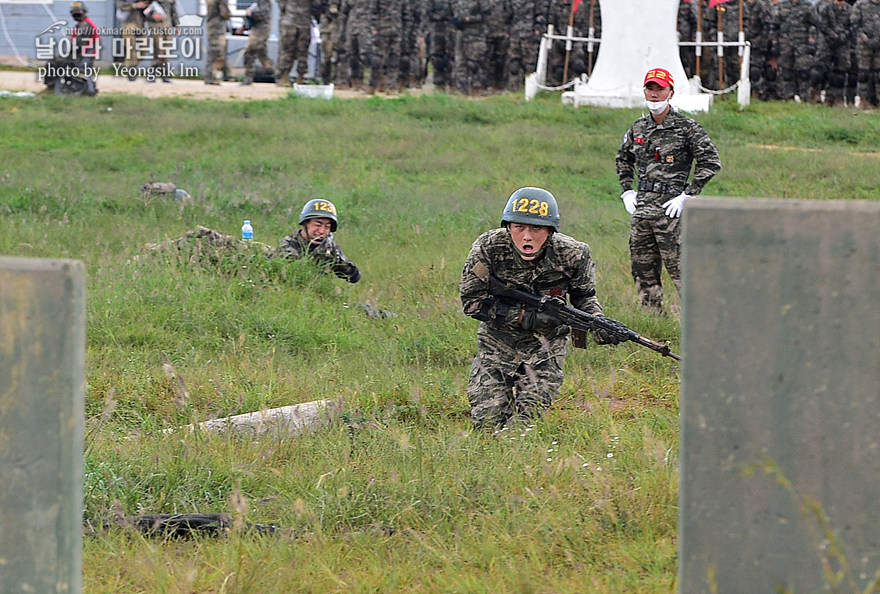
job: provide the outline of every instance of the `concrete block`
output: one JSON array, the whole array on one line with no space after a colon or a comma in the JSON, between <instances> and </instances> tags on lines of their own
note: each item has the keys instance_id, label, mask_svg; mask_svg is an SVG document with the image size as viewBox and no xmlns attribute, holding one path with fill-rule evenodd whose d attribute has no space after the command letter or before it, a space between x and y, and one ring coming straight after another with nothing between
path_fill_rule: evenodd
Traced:
<instances>
[{"instance_id":1,"label":"concrete block","mask_svg":"<svg viewBox=\"0 0 880 594\"><path fill-rule=\"evenodd\" d=\"M0 592L80 592L82 587L82 532L85 331L85 267L80 261L0 257L0 440Z\"/></svg>"},{"instance_id":2,"label":"concrete block","mask_svg":"<svg viewBox=\"0 0 880 594\"><path fill-rule=\"evenodd\" d=\"M861 591L874 581L880 568L880 307L880 203L695 199L685 208L683 230L682 352L679 592L688 593Z\"/></svg>"}]
</instances>

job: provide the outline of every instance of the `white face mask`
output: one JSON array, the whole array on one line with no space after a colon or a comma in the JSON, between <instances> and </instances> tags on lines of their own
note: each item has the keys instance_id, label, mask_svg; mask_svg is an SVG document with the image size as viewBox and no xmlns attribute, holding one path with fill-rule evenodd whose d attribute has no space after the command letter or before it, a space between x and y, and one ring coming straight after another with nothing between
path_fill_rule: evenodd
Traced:
<instances>
[{"instance_id":1,"label":"white face mask","mask_svg":"<svg viewBox=\"0 0 880 594\"><path fill-rule=\"evenodd\" d=\"M646 105L652 114L658 115L662 113L669 105L668 100L654 102L650 101L645 101Z\"/></svg>"}]
</instances>

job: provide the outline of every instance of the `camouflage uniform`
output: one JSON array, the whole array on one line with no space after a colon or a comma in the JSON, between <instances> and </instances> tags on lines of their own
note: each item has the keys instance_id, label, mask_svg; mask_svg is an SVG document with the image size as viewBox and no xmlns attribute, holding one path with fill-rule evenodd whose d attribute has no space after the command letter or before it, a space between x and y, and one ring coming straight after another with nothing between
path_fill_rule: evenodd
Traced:
<instances>
[{"instance_id":1,"label":"camouflage uniform","mask_svg":"<svg viewBox=\"0 0 880 594\"><path fill-rule=\"evenodd\" d=\"M632 274L638 288L641 305L659 311L662 307L663 292L661 282L662 265L665 265L676 287L680 291L680 218L666 216L662 204L684 192L692 196L699 194L705 185L722 167L717 149L702 126L694 120L670 108L662 123L658 125L650 114L638 119L626 133L616 157L616 168L623 192L632 189L634 181L639 182L636 210L632 216L629 240ZM696 164L692 180L687 183L692 164Z\"/></svg>"},{"instance_id":2,"label":"camouflage uniform","mask_svg":"<svg viewBox=\"0 0 880 594\"><path fill-rule=\"evenodd\" d=\"M180 25L177 9L177 0L157 0L165 12L165 16L160 22L150 18L146 18L150 35L150 44L152 56L151 68L155 76L160 78L165 82L170 82L170 72L168 64L168 59L174 57L174 49L171 44L171 36L172 28ZM152 80L148 78L148 82Z\"/></svg>"},{"instance_id":3,"label":"camouflage uniform","mask_svg":"<svg viewBox=\"0 0 880 594\"><path fill-rule=\"evenodd\" d=\"M369 7L368 11L372 35L369 88L370 93L380 90L396 91L398 83L403 19L403 0L369 0Z\"/></svg>"},{"instance_id":4,"label":"camouflage uniform","mask_svg":"<svg viewBox=\"0 0 880 594\"><path fill-rule=\"evenodd\" d=\"M719 19L721 24L721 30L724 42L734 42L738 40L740 16L738 0L727 0L727 2L716 6L703 13L703 18L707 19L715 25L714 29L717 34ZM739 78L741 61L737 46L724 46L723 51L723 59L719 61L717 55L717 48L711 48L715 58L712 62L714 67L711 72L706 75L708 84L711 81L717 88L719 77L719 67L722 68L722 88L726 88L736 83ZM748 8L744 3L743 18L745 22L745 15ZM718 38L713 37L713 42Z\"/></svg>"},{"instance_id":5,"label":"camouflage uniform","mask_svg":"<svg viewBox=\"0 0 880 594\"><path fill-rule=\"evenodd\" d=\"M568 295L573 306L594 315L603 312L595 294L595 266L587 245L561 233L552 233L547 239L544 254L532 261L523 260L516 251L508 230L503 228L489 231L477 238L470 251L461 275L460 292L464 313L481 321L478 332L478 351L471 368L467 392L473 423L483 426L500 425L512 419L538 418L558 394L563 380L563 365L571 332L570 326L547 324L539 330L527 331L521 325L522 306L495 299L488 291L488 275L492 274L511 288L538 294L564 298Z\"/></svg>"},{"instance_id":6,"label":"camouflage uniform","mask_svg":"<svg viewBox=\"0 0 880 594\"><path fill-rule=\"evenodd\" d=\"M717 87L717 48L709 46L702 48L696 75L700 76L702 84L707 88L713 88ZM708 5L709 0L694 0L700 3L700 7L694 6L695 13L698 9L701 18L698 24L698 28L702 33L702 38L704 42L713 42L717 40L717 19L708 17L710 9Z\"/></svg>"},{"instance_id":7,"label":"camouflage uniform","mask_svg":"<svg viewBox=\"0 0 880 594\"><path fill-rule=\"evenodd\" d=\"M345 16L346 51L348 62L348 81L353 88L360 89L362 85L365 68L371 63L372 39L372 33L367 0L343 0L342 10Z\"/></svg>"},{"instance_id":8,"label":"camouflage uniform","mask_svg":"<svg viewBox=\"0 0 880 594\"><path fill-rule=\"evenodd\" d=\"M487 73L485 68L487 48L486 40L487 26L487 18L490 0L455 0L454 7L454 23L459 30L459 34L456 44L454 74L456 91L469 95L476 91L485 90L487 82Z\"/></svg>"},{"instance_id":9,"label":"camouflage uniform","mask_svg":"<svg viewBox=\"0 0 880 594\"><path fill-rule=\"evenodd\" d=\"M205 18L207 42L206 62L204 78L206 84L216 84L215 72L222 71L224 79L228 71L226 58L227 50L226 38L227 22L231 15L227 0L206 0L206 14Z\"/></svg>"},{"instance_id":10,"label":"camouflage uniform","mask_svg":"<svg viewBox=\"0 0 880 594\"><path fill-rule=\"evenodd\" d=\"M770 66L769 62L771 46L771 30L772 16L771 7L768 0L747 0L744 22L745 39L751 43L750 54L750 80L754 94L762 100L768 99L775 90L775 71Z\"/></svg>"},{"instance_id":11,"label":"camouflage uniform","mask_svg":"<svg viewBox=\"0 0 880 594\"><path fill-rule=\"evenodd\" d=\"M858 77L857 94L863 104L876 103L880 92L880 0L858 0L853 6L851 12L851 21L852 33L855 39L858 70Z\"/></svg>"},{"instance_id":12,"label":"camouflage uniform","mask_svg":"<svg viewBox=\"0 0 880 594\"><path fill-rule=\"evenodd\" d=\"M517 91L523 88L525 76L536 71L538 52L542 35L546 32L547 20L546 11L534 0L511 0L512 16L511 34L508 61L509 80L507 89Z\"/></svg>"},{"instance_id":13,"label":"camouflage uniform","mask_svg":"<svg viewBox=\"0 0 880 594\"><path fill-rule=\"evenodd\" d=\"M334 71L339 61L339 44L341 21L339 17L341 0L331 0L322 8L319 23L319 28L323 45L322 52L322 63L320 67L320 76L323 84L329 84L335 80L338 73Z\"/></svg>"},{"instance_id":14,"label":"camouflage uniform","mask_svg":"<svg viewBox=\"0 0 880 594\"><path fill-rule=\"evenodd\" d=\"M692 0L681 0L678 11L677 26L678 38L680 42L694 42L697 28L696 15L694 11ZM679 54L686 75L689 79L693 77L695 73L696 52L694 46L684 46L679 48Z\"/></svg>"},{"instance_id":15,"label":"camouflage uniform","mask_svg":"<svg viewBox=\"0 0 880 594\"><path fill-rule=\"evenodd\" d=\"M454 31L452 27L453 12L450 0L426 0L425 13L425 35L428 46L429 60L433 70L433 83L436 88L442 90L451 83L451 75L454 59Z\"/></svg>"},{"instance_id":16,"label":"camouflage uniform","mask_svg":"<svg viewBox=\"0 0 880 594\"><path fill-rule=\"evenodd\" d=\"M317 244L313 244L305 237L301 229L293 234L282 239L278 248L270 257L284 257L292 259L297 259L307 255L320 265L342 278L352 283L358 282L361 277L361 273L355 264L344 255L339 245L334 241L332 232Z\"/></svg>"},{"instance_id":17,"label":"camouflage uniform","mask_svg":"<svg viewBox=\"0 0 880 594\"><path fill-rule=\"evenodd\" d=\"M817 54L811 73L812 98L817 101L823 88L826 92L825 99L830 106L843 101L847 74L850 66L851 50L851 38L849 24L850 6L844 2L838 3L838 0L821 0L814 6L818 23Z\"/></svg>"},{"instance_id":18,"label":"camouflage uniform","mask_svg":"<svg viewBox=\"0 0 880 594\"><path fill-rule=\"evenodd\" d=\"M308 67L308 54L311 32L311 0L278 0L280 13L279 20L279 38L277 68L275 79L276 85L285 86L290 86L290 73L295 61L297 66L297 83L302 83Z\"/></svg>"},{"instance_id":19,"label":"camouflage uniform","mask_svg":"<svg viewBox=\"0 0 880 594\"><path fill-rule=\"evenodd\" d=\"M250 16L251 21L249 37L244 53L243 64L245 71L243 84L253 84L255 73L255 63L258 59L265 69L272 71L275 67L268 55L267 43L270 32L271 20L271 0L256 0L256 8Z\"/></svg>"},{"instance_id":20,"label":"camouflage uniform","mask_svg":"<svg viewBox=\"0 0 880 594\"><path fill-rule=\"evenodd\" d=\"M814 58L813 53L815 49L810 42L810 29L815 23L813 7L809 0L786 0L779 3L776 18L778 37L777 64L781 82L778 95L782 99L791 99L796 95L806 100L809 96L809 88L810 72Z\"/></svg>"},{"instance_id":21,"label":"camouflage uniform","mask_svg":"<svg viewBox=\"0 0 880 594\"><path fill-rule=\"evenodd\" d=\"M124 54L123 59L125 68L135 68L148 51L148 40L143 9L136 6L137 2L133 2L129 0L116 0L116 10L127 15L121 24L122 30ZM129 80L134 80L134 76L129 76Z\"/></svg>"},{"instance_id":22,"label":"camouflage uniform","mask_svg":"<svg viewBox=\"0 0 880 594\"><path fill-rule=\"evenodd\" d=\"M509 0L497 0L490 3L487 18L487 35L488 85L497 90L505 90L507 83L507 62L509 50L511 11Z\"/></svg>"},{"instance_id":23,"label":"camouflage uniform","mask_svg":"<svg viewBox=\"0 0 880 594\"><path fill-rule=\"evenodd\" d=\"M401 45L399 67L399 85L404 88L421 85L423 69L421 64L420 53L419 32L421 27L422 11L422 0L403 0L402 14Z\"/></svg>"}]
</instances>

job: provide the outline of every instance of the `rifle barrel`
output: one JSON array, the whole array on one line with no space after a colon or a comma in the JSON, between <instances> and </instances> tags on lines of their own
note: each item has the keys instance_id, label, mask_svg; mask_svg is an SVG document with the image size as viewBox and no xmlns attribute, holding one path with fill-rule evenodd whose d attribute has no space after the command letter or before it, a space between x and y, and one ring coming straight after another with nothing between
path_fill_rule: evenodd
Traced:
<instances>
[{"instance_id":1,"label":"rifle barrel","mask_svg":"<svg viewBox=\"0 0 880 594\"><path fill-rule=\"evenodd\" d=\"M547 312L556 317L561 322L577 330L590 331L601 329L614 334L621 341L631 341L677 361L681 360L680 356L672 352L668 344L663 344L643 337L620 322L601 316L597 316L578 309L570 305L555 302L544 297L516 289L509 288L501 281L494 276L490 276L490 293L496 296L511 299Z\"/></svg>"}]
</instances>

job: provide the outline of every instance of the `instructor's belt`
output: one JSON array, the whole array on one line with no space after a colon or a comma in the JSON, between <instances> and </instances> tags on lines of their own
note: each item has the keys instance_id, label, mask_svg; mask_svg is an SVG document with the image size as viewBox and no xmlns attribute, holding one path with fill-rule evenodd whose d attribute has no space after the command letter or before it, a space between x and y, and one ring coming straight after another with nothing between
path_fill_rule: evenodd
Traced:
<instances>
[{"instance_id":1,"label":"instructor's belt","mask_svg":"<svg viewBox=\"0 0 880 594\"><path fill-rule=\"evenodd\" d=\"M638 191L652 192L662 194L676 195L681 194L683 190L671 184L664 182L659 182L639 180L638 185Z\"/></svg>"}]
</instances>

